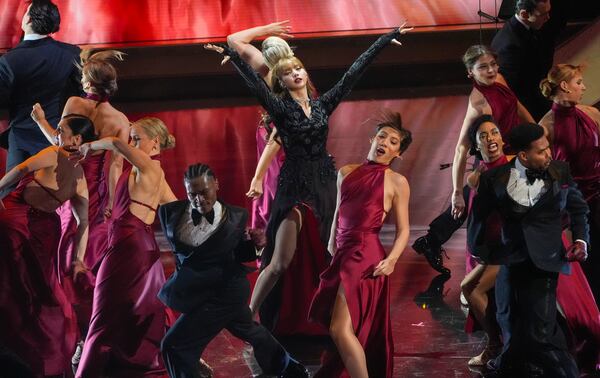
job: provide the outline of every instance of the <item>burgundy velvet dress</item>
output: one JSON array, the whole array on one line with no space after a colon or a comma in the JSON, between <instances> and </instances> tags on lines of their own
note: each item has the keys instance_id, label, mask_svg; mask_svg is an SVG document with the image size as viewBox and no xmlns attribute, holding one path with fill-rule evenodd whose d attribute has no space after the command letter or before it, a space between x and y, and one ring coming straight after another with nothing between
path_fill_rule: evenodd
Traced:
<instances>
[{"instance_id":1,"label":"burgundy velvet dress","mask_svg":"<svg viewBox=\"0 0 600 378\"><path fill-rule=\"evenodd\" d=\"M60 220L56 212L50 213L35 209L25 201L24 192L27 185L33 181L37 183L39 189L48 193L48 201L61 201L55 197L52 190L41 186L35 179L33 172L22 179L15 190L3 200L6 210L0 210L0 336L0 343L14 352L29 365L36 376L61 375L69 368L71 357L74 351L77 334L75 318L70 305L57 279L56 262L60 232ZM36 190L34 186L28 190Z\"/></svg>"},{"instance_id":2,"label":"burgundy velvet dress","mask_svg":"<svg viewBox=\"0 0 600 378\"><path fill-rule=\"evenodd\" d=\"M346 176L342 183L336 239L337 249L330 266L321 274L321 281L310 309L310 317L326 327L330 325L332 312L339 286L343 285L350 315L355 333L365 352L370 377L392 377L393 369L393 342L390 315L389 278L385 276L374 277L372 274L377 264L387 256L379 238L379 232L383 223L384 211L383 207L385 170L390 166L367 161ZM323 365L315 377L345 377L349 376L338 353L326 353Z\"/></svg>"},{"instance_id":3,"label":"burgundy velvet dress","mask_svg":"<svg viewBox=\"0 0 600 378\"><path fill-rule=\"evenodd\" d=\"M513 91L506 86L497 82L489 86L480 84L474 81L473 86L482 93L492 110L492 115L496 122L501 134L505 138L503 152L508 155L515 154L508 142L508 136L511 130L522 122L518 114L518 100Z\"/></svg>"},{"instance_id":4,"label":"burgundy velvet dress","mask_svg":"<svg viewBox=\"0 0 600 378\"><path fill-rule=\"evenodd\" d=\"M105 172L106 151L97 155L93 155L81 162L86 179L89 193L88 213L89 231L87 247L84 264L91 269L84 275L79 275L75 283L70 276L71 262L76 251L74 243L76 231L76 221L72 213L70 202L63 204L57 211L61 219L62 234L59 246L59 268L61 283L71 303L76 306L78 321L84 330L90 322L93 292L95 282L94 269L108 248L108 225L104 220L103 211L108 202L108 190Z\"/></svg>"},{"instance_id":5,"label":"burgundy velvet dress","mask_svg":"<svg viewBox=\"0 0 600 378\"><path fill-rule=\"evenodd\" d=\"M113 214L109 232L109 249L100 262L94 292L92 316L76 377L87 378L107 376L131 378L153 376L163 376L165 372L160 353L160 343L165 331L165 308L156 296L165 281L163 268L159 258L160 254L151 225L146 224L130 212L129 208L132 202L149 207L130 198L128 184L132 168L130 164L125 163L126 167L117 184L113 209Z\"/></svg>"},{"instance_id":6,"label":"burgundy velvet dress","mask_svg":"<svg viewBox=\"0 0 600 378\"><path fill-rule=\"evenodd\" d=\"M266 229L269 218L271 205L276 193L279 174L282 165L285 159L285 154L282 147L271 162L263 178L263 194L252 202L252 211L251 228ZM263 126L259 126L256 131L257 157L258 162L268 142L267 129Z\"/></svg>"}]
</instances>

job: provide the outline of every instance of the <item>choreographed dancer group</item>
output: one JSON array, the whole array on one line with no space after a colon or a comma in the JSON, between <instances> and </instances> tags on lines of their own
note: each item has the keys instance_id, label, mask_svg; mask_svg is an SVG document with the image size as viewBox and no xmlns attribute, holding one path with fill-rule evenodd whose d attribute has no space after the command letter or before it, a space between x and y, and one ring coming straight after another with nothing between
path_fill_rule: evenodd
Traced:
<instances>
[{"instance_id":1,"label":"choreographed dancer group","mask_svg":"<svg viewBox=\"0 0 600 378\"><path fill-rule=\"evenodd\" d=\"M276 339L286 335L330 335L337 349L325 352L317 377L393 377L394 342L391 328L389 278L409 239L409 181L389 167L411 145L412 137L398 112L386 111L378 118L366 161L337 168L326 148L330 116L380 52L412 29L402 26L378 38L328 91L318 94L303 63L285 41L291 31L287 20L240 31L228 36L226 45L206 44L205 48L223 55L222 64L232 64L265 110L256 133L259 161L247 195L255 199L251 218L246 210L224 202L218 197L219 181L213 169L202 162L189 165L183 178L187 199L176 199L161 167L161 151L175 146L175 140L162 120L148 116L132 123L109 102L117 90L117 74L112 62L125 59L120 51L89 52L51 38L61 22L57 6L48 0L32 0L22 20L24 40L0 58L0 95L10 99L10 127L1 142L8 144L7 170L0 184L0 363L16 377L160 377L211 377L212 369L201 357L208 344L223 328L251 345L262 372L281 377L309 377L309 372ZM551 10L550 0L518 0L514 15L497 35L508 40L495 42L499 54L482 44L469 47L462 59L473 85L456 148L452 170L452 207L445 215L452 225L439 235L435 231L444 220L433 221L429 233L414 244L435 269L450 275L438 253L445 238L468 217L467 274L460 287L469 305L467 331L480 327L488 337L483 353L468 360L470 366L485 366L490 377L575 377L600 370L600 315L596 304L598 263L592 252L600 232L600 111L580 103L585 89L582 65L550 64L539 79L529 65L530 47L515 55L516 49L539 43ZM176 258L176 272L166 281L152 225L157 217ZM389 214L397 229L392 246L385 250L377 234ZM260 259L260 273L252 293L245 263ZM476 161L463 189L469 152ZM265 37L260 51L250 43Z\"/></svg>"}]
</instances>

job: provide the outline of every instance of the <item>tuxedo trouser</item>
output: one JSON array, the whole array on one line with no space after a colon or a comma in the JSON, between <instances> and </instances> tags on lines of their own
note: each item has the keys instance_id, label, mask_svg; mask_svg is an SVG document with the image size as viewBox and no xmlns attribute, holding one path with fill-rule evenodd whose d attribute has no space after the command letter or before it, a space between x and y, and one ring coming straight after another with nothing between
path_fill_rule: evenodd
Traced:
<instances>
[{"instance_id":1,"label":"tuxedo trouser","mask_svg":"<svg viewBox=\"0 0 600 378\"><path fill-rule=\"evenodd\" d=\"M452 204L429 224L429 231L428 233L434 243L440 246L449 240L452 236L463 224L467 218L470 192L470 188L466 185L463 189L463 196L465 203L465 209L460 217L456 220L452 215Z\"/></svg>"},{"instance_id":2,"label":"tuxedo trouser","mask_svg":"<svg viewBox=\"0 0 600 378\"><path fill-rule=\"evenodd\" d=\"M228 280L227 284L216 291L215 295L191 312L182 314L162 340L161 349L167 370L171 378L194 378L199 377L199 359L208 344L221 330L226 329L233 335L249 343L253 346L255 356L259 365L265 374L277 375L284 370L288 355L284 348L279 344L266 328L253 321L247 302L250 292L250 286L246 276L239 276Z\"/></svg>"},{"instance_id":3,"label":"tuxedo trouser","mask_svg":"<svg viewBox=\"0 0 600 378\"><path fill-rule=\"evenodd\" d=\"M509 345L504 354L504 358L500 367L500 372L510 371L509 376L526 376L559 377L578 378L579 374L576 364L572 356L568 353L565 337L557 322L556 290L558 279L558 273L545 271L537 268L531 260L507 266L511 297L510 306L511 335Z\"/></svg>"}]
</instances>

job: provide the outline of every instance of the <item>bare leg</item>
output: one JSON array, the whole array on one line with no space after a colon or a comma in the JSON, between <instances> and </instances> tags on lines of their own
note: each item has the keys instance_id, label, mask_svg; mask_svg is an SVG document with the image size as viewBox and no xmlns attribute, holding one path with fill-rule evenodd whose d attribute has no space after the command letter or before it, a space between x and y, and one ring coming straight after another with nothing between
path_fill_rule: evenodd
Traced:
<instances>
[{"instance_id":1,"label":"bare leg","mask_svg":"<svg viewBox=\"0 0 600 378\"><path fill-rule=\"evenodd\" d=\"M340 283L333 308L330 326L330 334L335 344L348 372L352 378L361 378L368 377L368 373L364 349L357 338L353 329L352 322L346 300L343 285Z\"/></svg>"},{"instance_id":2,"label":"bare leg","mask_svg":"<svg viewBox=\"0 0 600 378\"><path fill-rule=\"evenodd\" d=\"M461 284L462 291L469 304L469 308L488 336L488 341L485 351L479 356L483 361L488 357L495 357L490 355L498 351L501 344L500 331L497 323L495 319L495 315L488 305L489 301L488 293L494 286L499 269L499 265L477 265L465 278ZM472 360L473 364L480 364L472 359ZM486 353L491 356L484 355Z\"/></svg>"},{"instance_id":3,"label":"bare leg","mask_svg":"<svg viewBox=\"0 0 600 378\"><path fill-rule=\"evenodd\" d=\"M273 255L270 263L260 274L257 280L251 297L250 306L253 316L255 315L267 296L273 288L282 274L287 269L293 258L295 253L297 242L297 237L301 227L302 220L302 216L299 209L295 208L290 211L277 230Z\"/></svg>"}]
</instances>

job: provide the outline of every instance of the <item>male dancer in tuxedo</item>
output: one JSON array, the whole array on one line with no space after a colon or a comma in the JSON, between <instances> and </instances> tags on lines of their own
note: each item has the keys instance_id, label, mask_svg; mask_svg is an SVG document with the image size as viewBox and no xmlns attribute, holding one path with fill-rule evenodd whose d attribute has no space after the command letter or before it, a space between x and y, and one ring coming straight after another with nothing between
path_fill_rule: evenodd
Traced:
<instances>
[{"instance_id":1,"label":"male dancer in tuxedo","mask_svg":"<svg viewBox=\"0 0 600 378\"><path fill-rule=\"evenodd\" d=\"M55 40L48 35L59 31L60 15L57 6L48 0L32 0L23 17L21 27L24 33L23 41L0 58L0 106L9 105L9 128L0 135L0 146L8 149L6 168L7 172L12 168L49 145L47 140L31 117L32 106L36 103L41 104L51 125L56 128L67 99L72 96L81 94L80 73L75 64L79 62L80 47Z\"/></svg>"},{"instance_id":2,"label":"male dancer in tuxedo","mask_svg":"<svg viewBox=\"0 0 600 378\"><path fill-rule=\"evenodd\" d=\"M534 124L523 124L514 128L509 136L510 145L517 151L517 156L509 163L483 173L472 206L468 227L468 242L473 254L486 263L506 265L508 272L512 336L499 367L499 375L509 377L578 377L577 365L567 350L565 338L556 321L556 288L559 273L570 273L569 261L584 261L587 257L587 243L589 239L589 229L587 221L588 206L574 183L567 162L552 161L548 141L541 126ZM568 214L570 221L570 226L575 242L566 251L562 242L562 218ZM501 229L485 224L488 219L500 220Z\"/></svg>"},{"instance_id":3,"label":"male dancer in tuxedo","mask_svg":"<svg viewBox=\"0 0 600 378\"><path fill-rule=\"evenodd\" d=\"M202 164L188 166L184 179L188 200L175 201L160 207L159 216L163 230L176 256L177 270L164 286L158 296L168 306L182 313L163 339L161 347L166 366L170 376L180 378L199 377L199 359L206 346L223 328L235 336L250 343L253 347L255 356L264 373L284 377L308 377L308 373L304 367L292 358L264 327L253 321L247 301L250 293L250 286L246 276L249 270L241 262L256 260L256 247L264 247L265 235L255 230L245 231L248 215L246 210L223 203L217 199L218 181L209 166Z\"/></svg>"}]
</instances>

